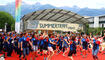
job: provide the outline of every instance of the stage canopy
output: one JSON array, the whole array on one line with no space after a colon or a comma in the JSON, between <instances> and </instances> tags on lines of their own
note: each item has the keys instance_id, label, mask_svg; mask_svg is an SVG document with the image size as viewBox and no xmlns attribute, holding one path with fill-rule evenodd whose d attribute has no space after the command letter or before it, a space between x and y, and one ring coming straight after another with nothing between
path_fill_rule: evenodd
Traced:
<instances>
[{"instance_id":1,"label":"stage canopy","mask_svg":"<svg viewBox=\"0 0 105 60\"><path fill-rule=\"evenodd\" d=\"M61 9L44 9L46 10L41 10L30 13L23 16L21 20L27 21L28 20L41 20L45 21L43 20L47 21L51 21L60 22L71 23L84 24L88 23L88 20L81 16L76 13L69 11Z\"/></svg>"}]
</instances>

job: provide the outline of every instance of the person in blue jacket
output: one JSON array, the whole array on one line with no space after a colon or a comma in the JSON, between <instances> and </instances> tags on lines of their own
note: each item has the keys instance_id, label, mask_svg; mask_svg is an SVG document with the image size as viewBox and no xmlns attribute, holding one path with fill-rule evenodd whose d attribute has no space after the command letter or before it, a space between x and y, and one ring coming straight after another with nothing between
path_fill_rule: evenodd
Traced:
<instances>
[{"instance_id":1,"label":"person in blue jacket","mask_svg":"<svg viewBox=\"0 0 105 60\"><path fill-rule=\"evenodd\" d=\"M92 51L93 59L95 60L99 60L97 55L99 51L100 40L99 42L97 39L97 38L96 36L93 40L93 47Z\"/></svg>"},{"instance_id":2,"label":"person in blue jacket","mask_svg":"<svg viewBox=\"0 0 105 60\"><path fill-rule=\"evenodd\" d=\"M4 33L4 38L5 36L3 43L4 41L4 51L7 52L8 50L8 43L9 35L5 34Z\"/></svg>"},{"instance_id":3,"label":"person in blue jacket","mask_svg":"<svg viewBox=\"0 0 105 60\"><path fill-rule=\"evenodd\" d=\"M64 57L67 52L68 52L69 48L67 47L69 47L68 42L69 44L69 36L68 38L66 34L63 41L64 42L63 45L64 51L63 55Z\"/></svg>"},{"instance_id":4,"label":"person in blue jacket","mask_svg":"<svg viewBox=\"0 0 105 60\"><path fill-rule=\"evenodd\" d=\"M48 60L50 60L54 54L53 45L57 44L53 41L56 41L54 39L54 35L49 35L48 47L48 51L51 52L48 57Z\"/></svg>"},{"instance_id":5,"label":"person in blue jacket","mask_svg":"<svg viewBox=\"0 0 105 60\"><path fill-rule=\"evenodd\" d=\"M13 43L12 42L14 39L12 34L9 34L8 41L8 49L7 56L11 56L13 49Z\"/></svg>"},{"instance_id":6,"label":"person in blue jacket","mask_svg":"<svg viewBox=\"0 0 105 60\"><path fill-rule=\"evenodd\" d=\"M43 34L40 34L39 38L40 44L39 42L40 52L41 57L43 54L42 55L43 51L43 47L44 43Z\"/></svg>"},{"instance_id":7,"label":"person in blue jacket","mask_svg":"<svg viewBox=\"0 0 105 60\"><path fill-rule=\"evenodd\" d=\"M48 40L49 40L48 36L45 36L44 39L43 50L44 56L44 60L48 60L47 56L48 48Z\"/></svg>"},{"instance_id":8,"label":"person in blue jacket","mask_svg":"<svg viewBox=\"0 0 105 60\"><path fill-rule=\"evenodd\" d=\"M33 52L34 58L39 56L37 54L38 48L38 43L37 45L38 41L36 38L36 36L37 35L33 34L31 40L31 41L33 45Z\"/></svg>"},{"instance_id":9,"label":"person in blue jacket","mask_svg":"<svg viewBox=\"0 0 105 60\"><path fill-rule=\"evenodd\" d=\"M72 60L73 60L72 54L73 56L73 54L76 55L76 47L75 36L72 36L70 42L71 43L67 43L70 45L70 50L68 54L69 58Z\"/></svg>"},{"instance_id":10,"label":"person in blue jacket","mask_svg":"<svg viewBox=\"0 0 105 60\"><path fill-rule=\"evenodd\" d=\"M22 47L21 45L21 50L23 50L23 56L25 57L22 57L26 59L26 56L29 55L29 46L30 44L32 48L32 42L31 44L30 37L28 36L29 35L25 33L22 38L22 43L21 41Z\"/></svg>"},{"instance_id":11,"label":"person in blue jacket","mask_svg":"<svg viewBox=\"0 0 105 60\"><path fill-rule=\"evenodd\" d=\"M22 54L22 48L21 50L22 44L21 43L23 39L22 40L23 33L19 35L18 46L19 57L21 60Z\"/></svg>"},{"instance_id":12,"label":"person in blue jacket","mask_svg":"<svg viewBox=\"0 0 105 60\"><path fill-rule=\"evenodd\" d=\"M83 54L83 58L86 57L87 53L86 55L87 52L88 44L87 40L86 35L84 35L81 41L82 46L83 50L82 49Z\"/></svg>"}]
</instances>

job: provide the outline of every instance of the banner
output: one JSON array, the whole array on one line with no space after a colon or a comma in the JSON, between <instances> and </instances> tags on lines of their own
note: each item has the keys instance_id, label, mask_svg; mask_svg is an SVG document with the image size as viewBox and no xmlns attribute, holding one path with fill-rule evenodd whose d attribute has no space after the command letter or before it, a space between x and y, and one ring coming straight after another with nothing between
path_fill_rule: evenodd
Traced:
<instances>
[{"instance_id":1,"label":"banner","mask_svg":"<svg viewBox=\"0 0 105 60\"><path fill-rule=\"evenodd\" d=\"M56 22L50 21L44 21L32 20L28 20L27 23L27 28L25 29L34 29L47 30L55 30L68 31L72 31L83 30L83 26L79 24L67 23Z\"/></svg>"}]
</instances>

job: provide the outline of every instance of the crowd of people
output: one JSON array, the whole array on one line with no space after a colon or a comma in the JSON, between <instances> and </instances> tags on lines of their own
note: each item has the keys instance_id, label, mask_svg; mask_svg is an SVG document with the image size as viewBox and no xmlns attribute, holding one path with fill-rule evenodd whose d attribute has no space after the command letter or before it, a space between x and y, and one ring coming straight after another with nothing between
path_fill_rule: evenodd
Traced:
<instances>
[{"instance_id":1,"label":"crowd of people","mask_svg":"<svg viewBox=\"0 0 105 60\"><path fill-rule=\"evenodd\" d=\"M4 52L2 51L7 52L7 56L9 56L10 57L13 51L14 50L18 55L19 53L19 56L20 60L22 58L27 59L26 57L28 56L31 51L32 53L32 55L36 58L37 58L39 53L42 56L44 56L44 60L51 60L53 55L56 54L58 54L62 52L64 53L61 55L66 56L65 54L68 53L68 57L72 60L74 60L72 56L74 55L77 56L77 52L79 51L81 52L81 56L83 56L83 58L86 58L88 54L86 54L90 52L91 49L92 51L92 55L94 60L99 60L98 55L97 57L98 52L102 52L100 50L101 45L104 41L105 36L101 37L102 36L92 36L84 34L80 35L82 34L69 33L63 34L56 33L48 34L46 32L38 34L39 33L33 32L28 33L30 32L21 33L11 32L6 33L4 32L0 32L0 53Z\"/></svg>"}]
</instances>

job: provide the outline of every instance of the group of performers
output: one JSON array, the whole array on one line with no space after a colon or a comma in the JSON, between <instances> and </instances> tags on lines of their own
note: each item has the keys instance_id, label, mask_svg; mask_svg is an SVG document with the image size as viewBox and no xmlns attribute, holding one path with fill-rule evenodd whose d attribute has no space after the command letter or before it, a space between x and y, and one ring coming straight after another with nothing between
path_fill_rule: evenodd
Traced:
<instances>
[{"instance_id":1,"label":"group of performers","mask_svg":"<svg viewBox=\"0 0 105 60\"><path fill-rule=\"evenodd\" d=\"M68 53L68 57L72 60L74 60L72 56L74 55L77 56L77 52L80 51L82 56L84 57L82 58L86 58L88 54L86 53L89 53L92 49L92 55L94 60L99 60L98 56L97 55L100 50L101 45L104 41L103 39L104 37L99 36L95 36L91 37L91 36L85 34L81 35L82 34L77 34L73 33L71 34L65 33L67 34L61 34L57 33L47 34L46 32L38 34L39 33L33 32L29 32L31 33L26 32L24 33L8 32L9 33L0 32L0 51L2 54L2 51L7 52L7 56L9 56L10 57L13 51L14 50L18 55L19 53L19 57L20 59L23 58L27 60L27 58L26 57L30 54L28 53L32 52L32 56L33 54L34 58L37 58L39 53L42 56L44 56L44 60L51 60L53 55L56 54L58 55L59 54L62 52L64 53L61 55L66 56L67 52Z\"/></svg>"}]
</instances>

